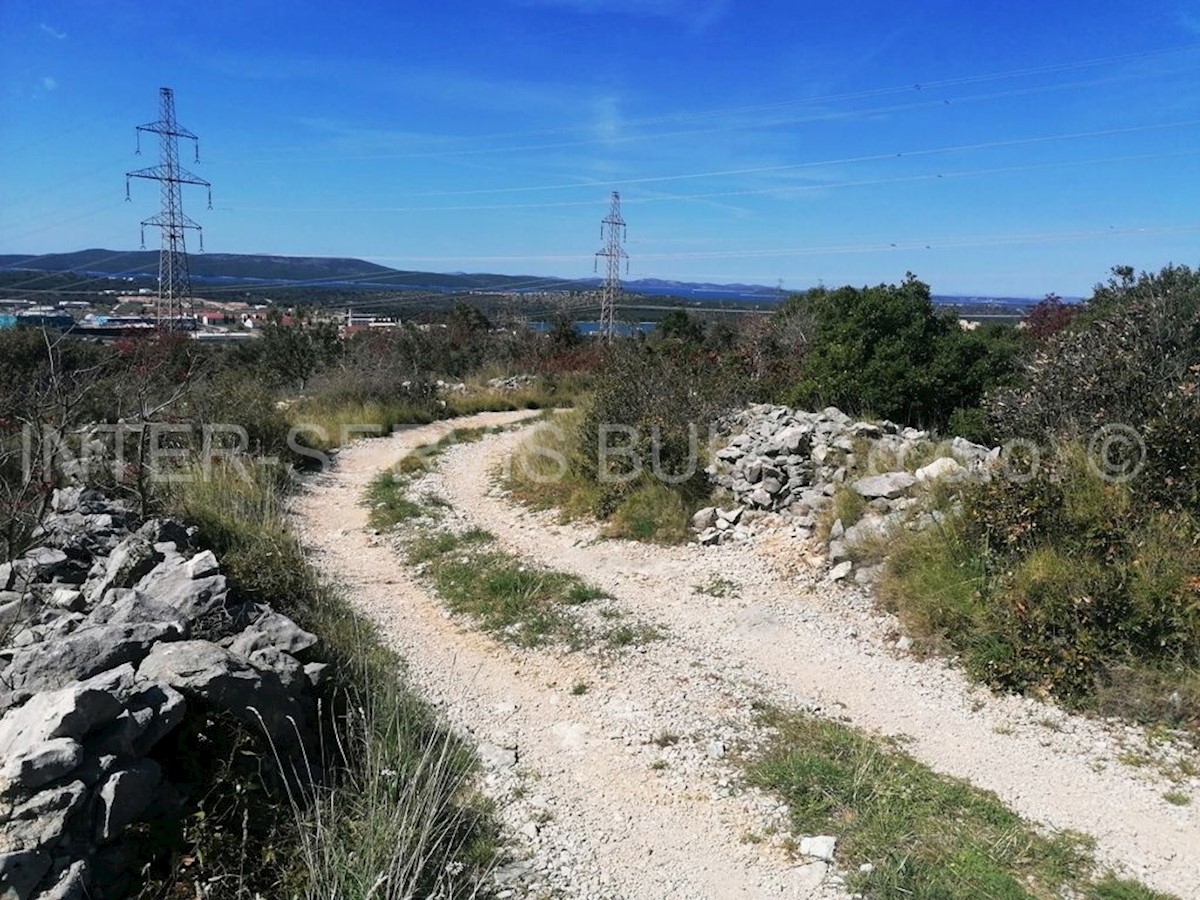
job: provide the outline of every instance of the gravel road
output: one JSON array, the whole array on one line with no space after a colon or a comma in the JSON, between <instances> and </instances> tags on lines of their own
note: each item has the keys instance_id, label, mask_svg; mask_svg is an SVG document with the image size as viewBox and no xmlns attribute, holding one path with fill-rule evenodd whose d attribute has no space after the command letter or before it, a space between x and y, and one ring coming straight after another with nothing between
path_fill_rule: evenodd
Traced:
<instances>
[{"instance_id":1,"label":"gravel road","mask_svg":"<svg viewBox=\"0 0 1200 900\"><path fill-rule=\"evenodd\" d=\"M740 787L726 752L760 740L750 705L756 701L821 710L867 730L905 737L907 750L934 768L995 792L1020 814L1051 827L1076 829L1095 837L1101 862L1180 896L1200 896L1200 819L1195 804L1176 807L1162 798L1169 789L1200 797L1200 785L1168 783L1154 766L1130 767L1117 758L1147 741L1136 729L1084 719L1030 699L992 695L940 661L920 661L896 648L897 624L854 585L828 584L794 543L767 538L715 548L654 546L598 539L593 526L557 524L552 515L530 512L508 501L491 476L528 431L504 432L448 451L420 486L451 501L451 514L491 531L503 548L555 569L571 572L609 591L621 611L660 628L664 638L619 654L512 649L450 617L405 566L388 539L371 533L359 501L369 479L415 447L458 427L512 424L529 413L493 413L411 429L347 447L330 471L316 477L295 505L296 525L319 567L345 586L356 607L379 623L409 665L415 684L479 742L488 765L487 785L525 858L504 872L515 897L548 888L570 897L842 897L840 879L824 862L793 859L783 848L784 812L771 798ZM727 586L720 597L696 591L716 578Z\"/></svg>"}]
</instances>

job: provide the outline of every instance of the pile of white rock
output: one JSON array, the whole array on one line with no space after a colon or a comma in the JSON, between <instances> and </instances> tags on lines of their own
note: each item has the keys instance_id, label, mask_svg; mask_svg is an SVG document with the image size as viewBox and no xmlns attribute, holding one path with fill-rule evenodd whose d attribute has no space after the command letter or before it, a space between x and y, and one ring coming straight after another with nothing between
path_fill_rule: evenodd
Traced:
<instances>
[{"instance_id":1,"label":"pile of white rock","mask_svg":"<svg viewBox=\"0 0 1200 900\"><path fill-rule=\"evenodd\" d=\"M35 548L0 569L0 897L44 900L125 897L137 853L130 826L178 813L184 789L169 782L155 748L191 714L225 712L260 734L265 728L289 772L306 777L316 740L314 691L325 667L307 656L318 639L267 606L233 601L214 553L195 550L195 532L172 520L138 521L127 507L94 491L75 488L56 491Z\"/></svg>"},{"instance_id":2,"label":"pile of white rock","mask_svg":"<svg viewBox=\"0 0 1200 900\"><path fill-rule=\"evenodd\" d=\"M853 547L903 524L921 528L933 521L937 511L922 509L923 490L933 483L988 479L1001 451L957 438L937 443L928 432L887 422L857 421L832 406L817 413L760 403L741 411L720 422L721 432L729 436L724 446L718 449L708 471L715 483L729 492L733 502L722 507L708 507L697 512L692 523L702 545L717 545L730 540L746 540L766 529L786 529L803 541L815 537L819 517L828 509L839 489L854 490L865 502L866 514L857 522L847 525L835 521L829 533L828 551L832 563L846 562ZM932 460L919 468L912 463L919 459Z\"/></svg>"},{"instance_id":3,"label":"pile of white rock","mask_svg":"<svg viewBox=\"0 0 1200 900\"><path fill-rule=\"evenodd\" d=\"M536 383L537 377L530 374L519 374L508 377L500 377L489 379L487 385L490 389L499 391L512 392L522 390Z\"/></svg>"}]
</instances>

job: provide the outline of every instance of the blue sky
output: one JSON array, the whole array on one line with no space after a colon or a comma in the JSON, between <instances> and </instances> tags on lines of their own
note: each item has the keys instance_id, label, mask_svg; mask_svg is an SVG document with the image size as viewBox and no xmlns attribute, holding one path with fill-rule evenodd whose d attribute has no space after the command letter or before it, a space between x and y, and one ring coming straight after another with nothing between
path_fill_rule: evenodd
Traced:
<instances>
[{"instance_id":1,"label":"blue sky","mask_svg":"<svg viewBox=\"0 0 1200 900\"><path fill-rule=\"evenodd\" d=\"M1197 264L1200 225L1200 0L1011 2L816 3L724 0L517 0L366 3L95 0L76 2L5 1L0 7L0 253L138 247L138 221L158 210L155 184L134 182L132 203L124 203L124 171L155 163L156 147L134 156L134 125L156 120L158 87L174 87L180 123L201 135L201 163L192 170L213 183L214 210L200 190L185 190L185 211L203 225L207 251L363 257L402 269L590 276L611 189L622 192L632 276L807 286L899 280L910 269L941 293L1083 295L1115 265Z\"/></svg>"}]
</instances>

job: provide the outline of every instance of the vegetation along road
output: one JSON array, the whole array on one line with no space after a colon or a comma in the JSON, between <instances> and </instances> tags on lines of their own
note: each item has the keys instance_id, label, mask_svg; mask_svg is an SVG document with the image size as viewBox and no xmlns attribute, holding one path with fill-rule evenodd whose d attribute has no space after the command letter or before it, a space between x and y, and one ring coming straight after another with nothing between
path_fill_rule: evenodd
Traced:
<instances>
[{"instance_id":1,"label":"vegetation along road","mask_svg":"<svg viewBox=\"0 0 1200 900\"><path fill-rule=\"evenodd\" d=\"M930 769L994 793L1004 805L1038 826L1092 837L1098 864L1157 889L1200 896L1199 814L1195 805L1173 805L1162 798L1170 783L1152 767L1128 766L1129 747L1143 737L1133 726L1113 727L1028 698L993 694L939 659L921 660L896 647L897 626L857 585L829 583L785 542L667 547L599 538L596 527L526 510L507 497L496 473L529 430L509 428L450 446L410 475L404 490L415 506L395 532L382 528L362 499L376 478L418 448L470 428L512 426L529 413L487 413L352 444L300 497L293 511L307 547L407 660L416 683L477 741L487 770L487 789L524 848L499 877L557 887L573 896L667 897L842 896L845 872L795 829L798 817L760 762L798 722L834 723L892 739L873 745L911 761L912 772ZM455 607L455 584L501 565L510 560L514 579L540 572L530 595L561 576L581 602L563 607L569 619L489 620L490 611Z\"/></svg>"}]
</instances>

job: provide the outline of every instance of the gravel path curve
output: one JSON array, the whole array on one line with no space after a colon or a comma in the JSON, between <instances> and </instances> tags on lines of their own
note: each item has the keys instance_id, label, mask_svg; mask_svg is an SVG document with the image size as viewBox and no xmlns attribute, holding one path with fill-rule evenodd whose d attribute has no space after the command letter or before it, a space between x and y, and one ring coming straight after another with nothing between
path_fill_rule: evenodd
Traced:
<instances>
[{"instance_id":1,"label":"gravel path curve","mask_svg":"<svg viewBox=\"0 0 1200 900\"><path fill-rule=\"evenodd\" d=\"M512 649L449 618L404 567L392 546L366 529L366 510L357 504L371 477L419 444L438 439L453 426L441 423L355 444L340 453L332 471L317 477L295 505L296 526L318 565L344 585L354 605L377 622L406 661L416 686L480 743L485 762L493 762L485 789L496 797L500 811L530 858L515 867L514 893L533 896L543 887L560 897L668 898L844 897L825 863L797 863L769 842L750 843L743 838L772 821L782 831L782 810L766 797L733 789L733 769L707 746L722 734L730 741L747 728L755 688L711 680L683 654L663 654L671 639L615 657ZM484 414L453 422L460 427L508 424L521 415ZM666 735L679 741L660 748L653 739ZM573 693L577 684L588 684L586 694Z\"/></svg>"},{"instance_id":2,"label":"gravel path curve","mask_svg":"<svg viewBox=\"0 0 1200 900\"><path fill-rule=\"evenodd\" d=\"M494 533L503 547L554 568L571 572L610 591L624 611L663 628L665 638L617 658L511 650L445 616L433 598L408 576L392 548L366 531L366 511L356 504L371 477L415 447L459 426L507 424L523 417L519 414L490 414L418 428L352 445L297 503L298 526L321 566L348 586L354 603L379 622L411 665L415 682L502 761L489 778L496 793L511 795L503 814L527 842L527 869L570 896L694 897L837 896L840 884L822 863L796 864L763 836L783 821L780 807L756 792L740 791L722 750L753 732L751 704L756 699L826 710L866 729L907 737L909 751L935 768L994 791L1019 813L1053 827L1078 829L1096 838L1100 860L1163 890L1200 897L1200 819L1195 804L1175 807L1161 796L1170 788L1200 797L1197 784L1170 785L1151 767L1134 769L1117 761L1124 749L1143 741L1137 730L1087 720L1027 699L992 696L940 662L915 660L895 648L896 624L855 587L827 584L794 544L767 539L717 548L661 548L621 541L597 541L594 527L556 524L553 517L515 507L493 483L492 474L524 436L522 432L500 434L447 452L426 485L451 501L454 513ZM734 584L719 598L695 591L715 578ZM671 746L653 740L664 733L680 739ZM582 682L591 687L578 697L570 688Z\"/></svg>"}]
</instances>

